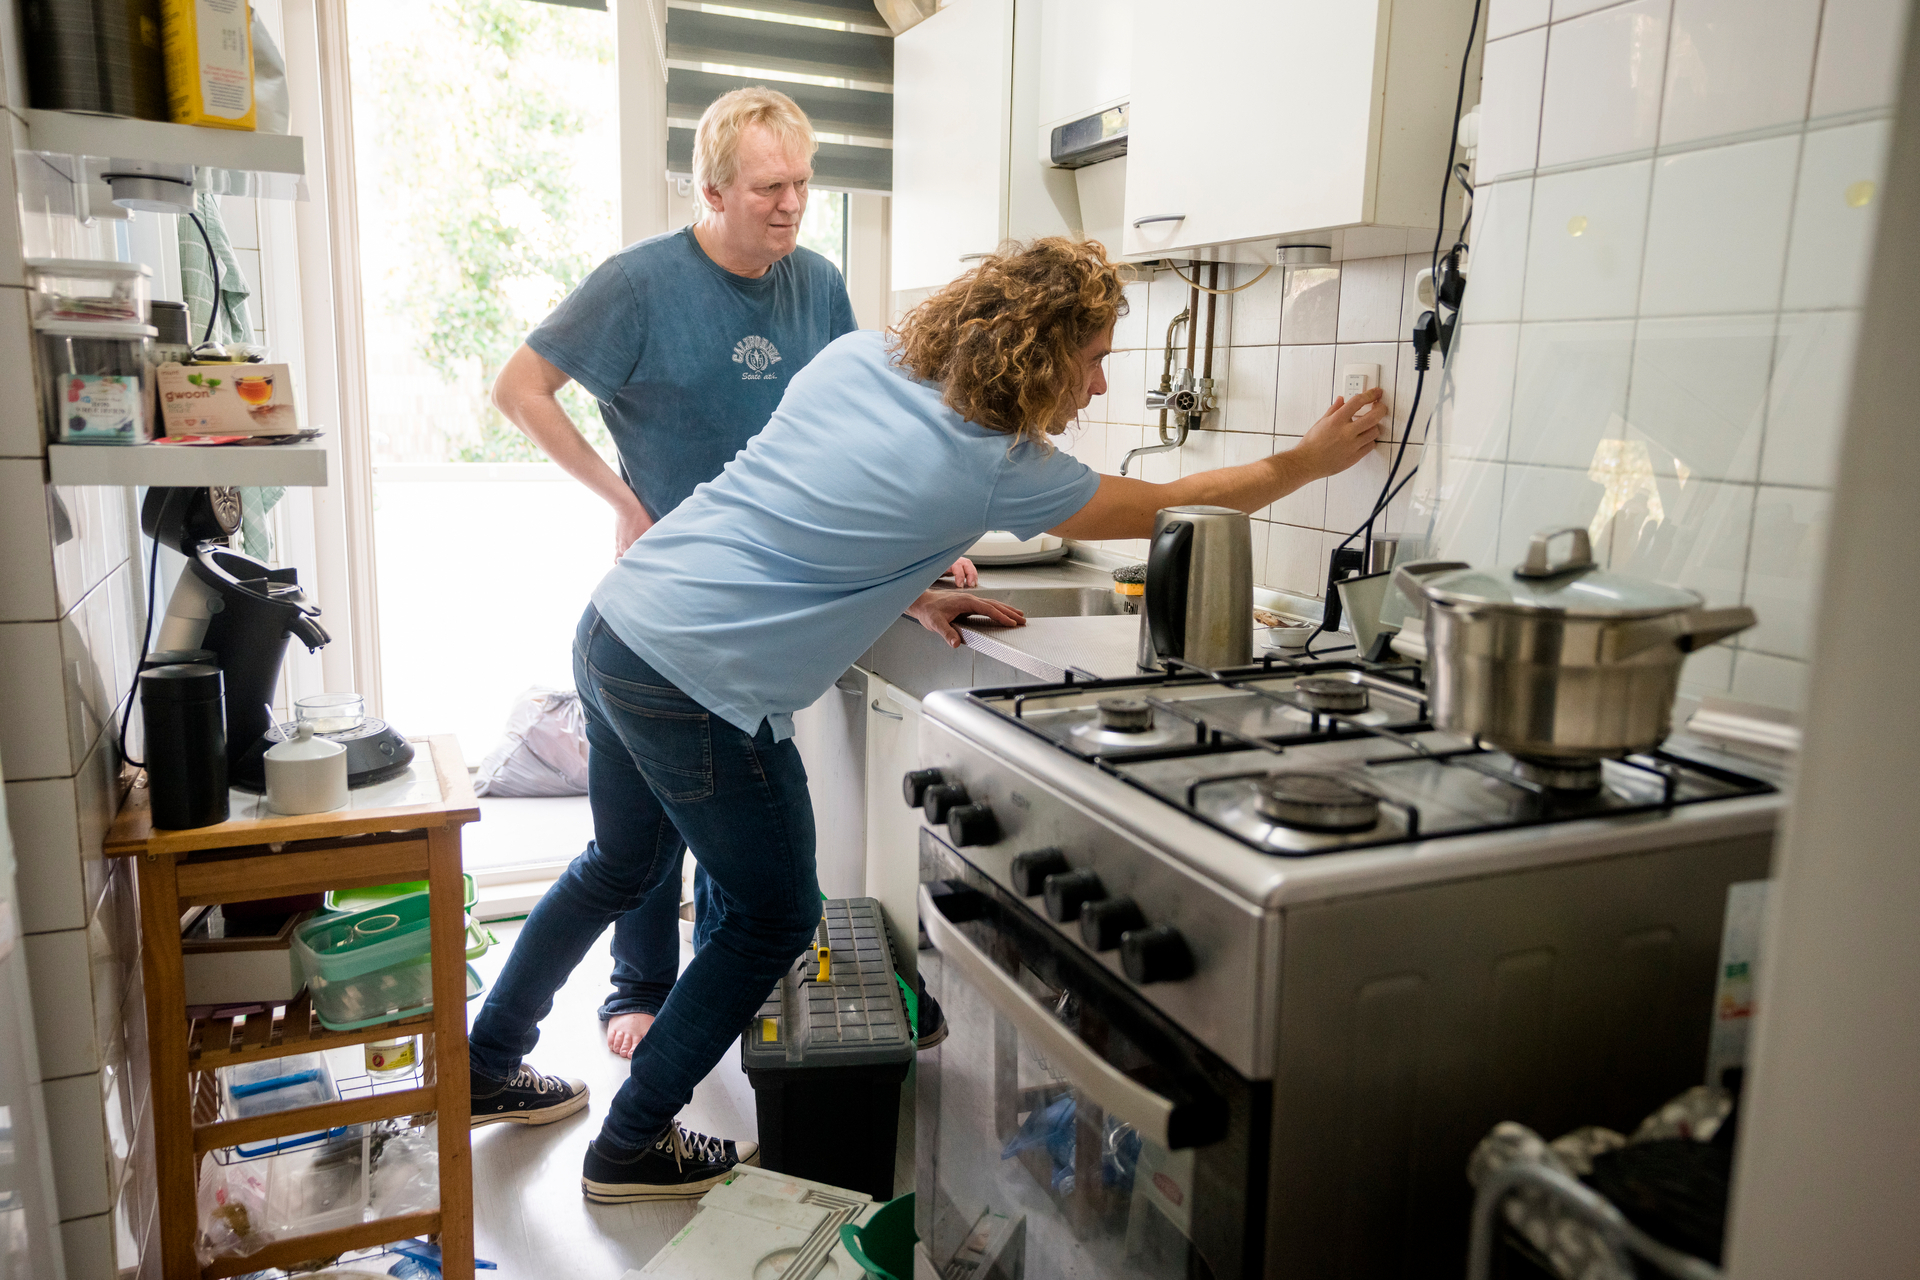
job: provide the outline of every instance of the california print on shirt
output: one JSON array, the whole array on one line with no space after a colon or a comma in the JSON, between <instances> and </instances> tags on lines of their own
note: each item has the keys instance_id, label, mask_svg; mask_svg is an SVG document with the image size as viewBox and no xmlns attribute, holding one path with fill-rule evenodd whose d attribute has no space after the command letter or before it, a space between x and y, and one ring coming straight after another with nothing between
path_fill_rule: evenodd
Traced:
<instances>
[{"instance_id":1,"label":"california print on shirt","mask_svg":"<svg viewBox=\"0 0 1920 1280\"><path fill-rule=\"evenodd\" d=\"M733 350L732 358L735 363L745 364L746 368L741 375L743 380L770 380L778 376L770 371L771 367L782 359L774 345L764 337L754 335L741 339Z\"/></svg>"}]
</instances>

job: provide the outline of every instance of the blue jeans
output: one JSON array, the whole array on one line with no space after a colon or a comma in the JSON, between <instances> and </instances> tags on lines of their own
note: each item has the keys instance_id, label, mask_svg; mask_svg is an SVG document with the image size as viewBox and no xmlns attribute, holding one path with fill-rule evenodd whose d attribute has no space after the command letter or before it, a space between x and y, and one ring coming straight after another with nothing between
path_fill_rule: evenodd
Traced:
<instances>
[{"instance_id":1,"label":"blue jeans","mask_svg":"<svg viewBox=\"0 0 1920 1280\"><path fill-rule=\"evenodd\" d=\"M588 606L575 636L575 679L587 717L589 792L596 837L536 905L512 948L501 975L476 1018L470 1038L471 1068L485 1079L507 1079L538 1040L538 1023L551 1010L553 997L603 930L673 877L689 842L725 903L711 936L673 987L606 1113L600 1139L618 1148L640 1149L658 1137L757 1012L767 995L812 939L821 914L815 867L815 833L804 768L793 741L774 742L770 725L749 736L696 703L629 650Z\"/></svg>"},{"instance_id":2,"label":"blue jeans","mask_svg":"<svg viewBox=\"0 0 1920 1280\"><path fill-rule=\"evenodd\" d=\"M669 877L645 896L641 905L621 916L616 924L611 949L614 961L612 991L597 1012L602 1021L631 1012L658 1015L677 977L679 966L679 916L681 885L681 866L677 860ZM697 954L711 935L724 908L718 890L696 858L693 893L694 911L693 949Z\"/></svg>"}]
</instances>

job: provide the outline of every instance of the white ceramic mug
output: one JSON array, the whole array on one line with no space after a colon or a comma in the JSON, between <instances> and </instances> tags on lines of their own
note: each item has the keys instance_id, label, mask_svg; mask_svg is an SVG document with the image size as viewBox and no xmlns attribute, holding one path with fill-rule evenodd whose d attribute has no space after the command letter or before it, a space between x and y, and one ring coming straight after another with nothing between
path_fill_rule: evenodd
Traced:
<instances>
[{"instance_id":1,"label":"white ceramic mug","mask_svg":"<svg viewBox=\"0 0 1920 1280\"><path fill-rule=\"evenodd\" d=\"M348 773L345 748L338 743L314 736L312 724L302 722L295 727L296 737L267 749L264 758L268 803L271 811L285 816L327 812L344 807L348 800Z\"/></svg>"}]
</instances>

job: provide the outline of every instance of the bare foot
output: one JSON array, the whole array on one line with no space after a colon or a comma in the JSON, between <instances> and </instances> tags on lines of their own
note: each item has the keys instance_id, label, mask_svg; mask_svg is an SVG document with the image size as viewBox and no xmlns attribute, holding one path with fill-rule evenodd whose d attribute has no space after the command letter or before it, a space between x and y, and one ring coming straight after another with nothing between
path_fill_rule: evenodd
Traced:
<instances>
[{"instance_id":1,"label":"bare foot","mask_svg":"<svg viewBox=\"0 0 1920 1280\"><path fill-rule=\"evenodd\" d=\"M646 1034L655 1020L655 1015L641 1012L614 1015L606 1024L607 1045L610 1051L623 1058L630 1059L635 1049Z\"/></svg>"}]
</instances>

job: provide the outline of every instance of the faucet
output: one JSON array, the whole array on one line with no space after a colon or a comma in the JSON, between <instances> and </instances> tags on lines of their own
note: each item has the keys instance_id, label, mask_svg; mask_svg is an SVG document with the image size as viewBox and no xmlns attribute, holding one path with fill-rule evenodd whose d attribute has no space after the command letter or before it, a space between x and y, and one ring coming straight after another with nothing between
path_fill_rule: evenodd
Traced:
<instances>
[{"instance_id":1,"label":"faucet","mask_svg":"<svg viewBox=\"0 0 1920 1280\"><path fill-rule=\"evenodd\" d=\"M1159 444L1132 449L1123 460L1118 474L1126 476L1133 458L1180 448L1187 442L1191 428L1197 427L1204 414L1217 409L1216 388L1211 372L1219 265L1211 265L1207 304L1207 340L1203 375L1197 381L1194 376L1197 330L1193 320L1201 291L1196 264L1188 307L1174 317L1167 327L1163 358L1163 369L1157 389L1146 392L1146 407L1159 412ZM1175 350L1175 333L1183 323L1187 326L1187 361L1176 384L1172 373ZM1170 436L1168 412L1178 415Z\"/></svg>"}]
</instances>

